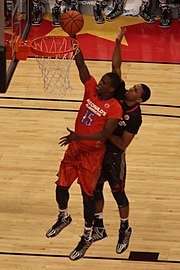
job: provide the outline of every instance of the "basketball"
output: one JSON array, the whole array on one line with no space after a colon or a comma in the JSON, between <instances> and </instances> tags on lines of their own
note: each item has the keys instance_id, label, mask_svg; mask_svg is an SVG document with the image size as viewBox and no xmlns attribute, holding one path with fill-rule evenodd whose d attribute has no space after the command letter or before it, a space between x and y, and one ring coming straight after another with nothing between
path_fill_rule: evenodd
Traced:
<instances>
[{"instance_id":1,"label":"basketball","mask_svg":"<svg viewBox=\"0 0 180 270\"><path fill-rule=\"evenodd\" d=\"M79 32L83 27L84 23L84 20L83 15L78 12L74 10L71 10L61 14L61 26L64 31L69 34L75 34Z\"/></svg>"}]
</instances>

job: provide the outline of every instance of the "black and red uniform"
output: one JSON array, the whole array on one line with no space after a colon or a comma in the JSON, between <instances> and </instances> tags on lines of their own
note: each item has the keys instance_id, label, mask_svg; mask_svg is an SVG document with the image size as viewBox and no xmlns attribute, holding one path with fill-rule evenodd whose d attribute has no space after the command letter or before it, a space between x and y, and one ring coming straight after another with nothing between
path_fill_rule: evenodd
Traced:
<instances>
[{"instance_id":1,"label":"black and red uniform","mask_svg":"<svg viewBox=\"0 0 180 270\"><path fill-rule=\"evenodd\" d=\"M103 161L103 163L101 175L98 181L98 184L101 184L105 182L106 181L108 181L111 188L112 192L123 191L125 186L126 172L126 168L125 151L119 148L113 144L108 140L106 142L106 152ZM120 103L123 109L123 115L120 121L118 126L114 132L113 134L121 137L124 131L126 131L133 134L137 134L142 122L141 110L140 105L138 105L131 107L127 106L124 100L121 100ZM97 186L97 190L95 191L98 191L98 185Z\"/></svg>"}]
</instances>

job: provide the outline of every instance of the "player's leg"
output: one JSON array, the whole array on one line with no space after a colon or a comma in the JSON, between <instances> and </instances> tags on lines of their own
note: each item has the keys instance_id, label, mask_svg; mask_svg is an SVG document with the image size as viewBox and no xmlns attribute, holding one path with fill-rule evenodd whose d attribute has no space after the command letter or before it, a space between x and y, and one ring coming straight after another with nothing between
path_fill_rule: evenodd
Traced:
<instances>
[{"instance_id":1,"label":"player's leg","mask_svg":"<svg viewBox=\"0 0 180 270\"><path fill-rule=\"evenodd\" d=\"M74 261L79 259L83 257L88 249L91 245L93 240L92 239L93 224L95 211L94 193L101 170L102 165L102 161L105 151L105 147L104 147L100 149L89 151L87 151L87 148L83 153L83 149L82 148L82 153L79 157L80 165L79 170L78 183L80 184L82 192L83 201L84 217L85 225L83 234L80 241L76 247L70 254L69 258Z\"/></svg>"},{"instance_id":2,"label":"player's leg","mask_svg":"<svg viewBox=\"0 0 180 270\"><path fill-rule=\"evenodd\" d=\"M154 17L150 12L151 1L149 0L142 0L142 3L139 10L139 15L146 21L144 22L151 23L155 23L155 19Z\"/></svg>"},{"instance_id":3,"label":"player's leg","mask_svg":"<svg viewBox=\"0 0 180 270\"><path fill-rule=\"evenodd\" d=\"M83 257L90 246L91 246L92 242L92 237L93 221L95 209L94 201L94 197L92 196L87 195L83 190L82 193L83 199L84 215L85 225L83 234L80 241L74 250L70 253L69 258L74 261L79 259Z\"/></svg>"},{"instance_id":4,"label":"player's leg","mask_svg":"<svg viewBox=\"0 0 180 270\"><path fill-rule=\"evenodd\" d=\"M99 240L106 239L107 237L107 233L104 226L103 219L104 198L103 193L103 189L104 183L98 183L96 187L95 194L94 192L95 204L95 211L93 228L93 232L92 236L93 242L95 242Z\"/></svg>"},{"instance_id":5,"label":"player's leg","mask_svg":"<svg viewBox=\"0 0 180 270\"><path fill-rule=\"evenodd\" d=\"M49 239L50 238L54 237L60 233L62 229L63 229L71 223L72 219L70 215L68 213L68 209L69 193L68 189L70 188L59 186L57 184L56 189L56 201L58 205L59 211L58 218L55 224L47 231L46 235Z\"/></svg>"},{"instance_id":6,"label":"player's leg","mask_svg":"<svg viewBox=\"0 0 180 270\"><path fill-rule=\"evenodd\" d=\"M113 151L115 152L110 153L106 161L106 167L108 168L109 174L107 174L108 178L108 181L111 188L112 193L117 204L119 210L120 220L120 225L118 239L116 247L116 251L118 254L124 252L128 247L132 230L132 229L129 225L129 202L124 190L125 186L126 174L126 165L125 152L119 149L117 149Z\"/></svg>"},{"instance_id":7,"label":"player's leg","mask_svg":"<svg viewBox=\"0 0 180 270\"><path fill-rule=\"evenodd\" d=\"M33 8L33 12L32 25L36 25L37 26L42 24L42 8L41 1L39 0L32 0Z\"/></svg>"},{"instance_id":8,"label":"player's leg","mask_svg":"<svg viewBox=\"0 0 180 270\"><path fill-rule=\"evenodd\" d=\"M101 174L94 194L95 196L95 214L93 230L93 242L104 239L108 236L107 235L103 222L103 211L104 203L103 190L103 186L105 181L108 180L112 191L114 186L121 187L122 182L120 178L121 172L121 155L122 151L117 148L115 152L112 152L112 147L108 147L104 157L103 162Z\"/></svg>"},{"instance_id":9,"label":"player's leg","mask_svg":"<svg viewBox=\"0 0 180 270\"><path fill-rule=\"evenodd\" d=\"M112 11L106 16L106 21L113 21L117 19L120 15L122 15L125 3L126 3L126 0L114 0L114 7Z\"/></svg>"},{"instance_id":10,"label":"player's leg","mask_svg":"<svg viewBox=\"0 0 180 270\"><path fill-rule=\"evenodd\" d=\"M60 26L60 16L61 12L62 0L55 0L55 3L53 8L52 9L52 25L55 26Z\"/></svg>"},{"instance_id":11,"label":"player's leg","mask_svg":"<svg viewBox=\"0 0 180 270\"><path fill-rule=\"evenodd\" d=\"M102 3L103 5L103 0L96 0L96 2L93 8L93 12L95 21L97 24L103 24L105 22L103 14L103 7Z\"/></svg>"},{"instance_id":12,"label":"player's leg","mask_svg":"<svg viewBox=\"0 0 180 270\"><path fill-rule=\"evenodd\" d=\"M127 197L125 193L125 191L119 191L117 192L112 192L113 195L117 203L119 211L120 219L120 224L118 241L116 247L116 252L119 254L123 253L128 247L129 245L130 237L132 233L132 229L133 228L129 227L129 202Z\"/></svg>"},{"instance_id":13,"label":"player's leg","mask_svg":"<svg viewBox=\"0 0 180 270\"><path fill-rule=\"evenodd\" d=\"M131 234L132 233L132 229L129 225L129 203L128 199L124 190L125 186L126 174L126 165L125 152L120 150L119 153L115 153L114 157L112 158L112 162L111 171L112 177L109 181L109 184L111 188L111 190L118 207L120 219L120 223L119 234L117 243L116 248L116 252L119 254L123 252L128 248Z\"/></svg>"},{"instance_id":14,"label":"player's leg","mask_svg":"<svg viewBox=\"0 0 180 270\"><path fill-rule=\"evenodd\" d=\"M162 28L169 28L171 25L171 21L172 17L171 15L171 11L168 4L167 0L159 0L159 4L161 11L160 24L158 25Z\"/></svg>"},{"instance_id":15,"label":"player's leg","mask_svg":"<svg viewBox=\"0 0 180 270\"><path fill-rule=\"evenodd\" d=\"M61 161L59 171L57 175L58 176L58 180L56 182L57 187L56 188L56 200L59 210L58 218L56 223L47 231L46 235L49 239L49 237L53 237L60 233L61 230L71 223L72 220L70 215L68 213L69 189L72 184L74 181L78 176L78 172L77 168L78 166L78 162L77 157L79 153L79 150L75 143L70 143L72 144L69 144L67 149L65 152L63 160Z\"/></svg>"}]
</instances>

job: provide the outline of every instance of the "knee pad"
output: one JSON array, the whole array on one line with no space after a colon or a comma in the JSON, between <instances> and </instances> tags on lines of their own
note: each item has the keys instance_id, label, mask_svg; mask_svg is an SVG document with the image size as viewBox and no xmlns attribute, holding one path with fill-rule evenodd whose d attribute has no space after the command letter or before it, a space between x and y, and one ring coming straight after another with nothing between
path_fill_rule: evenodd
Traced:
<instances>
[{"instance_id":1,"label":"knee pad","mask_svg":"<svg viewBox=\"0 0 180 270\"><path fill-rule=\"evenodd\" d=\"M67 204L69 199L69 193L68 188L63 188L65 187L59 186L57 184L56 191L56 200L60 208L60 209L64 209L67 208Z\"/></svg>"},{"instance_id":2,"label":"knee pad","mask_svg":"<svg viewBox=\"0 0 180 270\"><path fill-rule=\"evenodd\" d=\"M102 200L104 199L103 194L103 189L104 183L99 183L101 184L97 184L96 189L94 193L94 197L95 201Z\"/></svg>"},{"instance_id":3,"label":"knee pad","mask_svg":"<svg viewBox=\"0 0 180 270\"><path fill-rule=\"evenodd\" d=\"M113 196L115 199L117 203L119 208L121 208L125 207L129 205L129 202L127 197L125 193L125 191L119 191L117 192L112 192Z\"/></svg>"},{"instance_id":4,"label":"knee pad","mask_svg":"<svg viewBox=\"0 0 180 270\"><path fill-rule=\"evenodd\" d=\"M94 198L95 197L91 196L86 195L83 191L82 193L83 198L84 212L85 226L90 227L92 226L94 218L95 209L95 205Z\"/></svg>"}]
</instances>

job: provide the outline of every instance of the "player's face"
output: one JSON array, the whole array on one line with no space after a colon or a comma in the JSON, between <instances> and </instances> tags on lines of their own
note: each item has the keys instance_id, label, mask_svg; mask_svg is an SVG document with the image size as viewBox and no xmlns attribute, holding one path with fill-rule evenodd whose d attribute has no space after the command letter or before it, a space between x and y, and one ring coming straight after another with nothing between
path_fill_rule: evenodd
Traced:
<instances>
[{"instance_id":1,"label":"player's face","mask_svg":"<svg viewBox=\"0 0 180 270\"><path fill-rule=\"evenodd\" d=\"M125 98L130 101L142 102L140 101L142 101L142 97L143 89L141 85L142 84L137 84L135 85L128 90L127 90L125 94Z\"/></svg>"},{"instance_id":2,"label":"player's face","mask_svg":"<svg viewBox=\"0 0 180 270\"><path fill-rule=\"evenodd\" d=\"M112 88L113 89L111 85L111 81L109 77L107 76L109 75L104 75L99 82L96 88L97 94L100 95L110 92L112 92Z\"/></svg>"}]
</instances>

